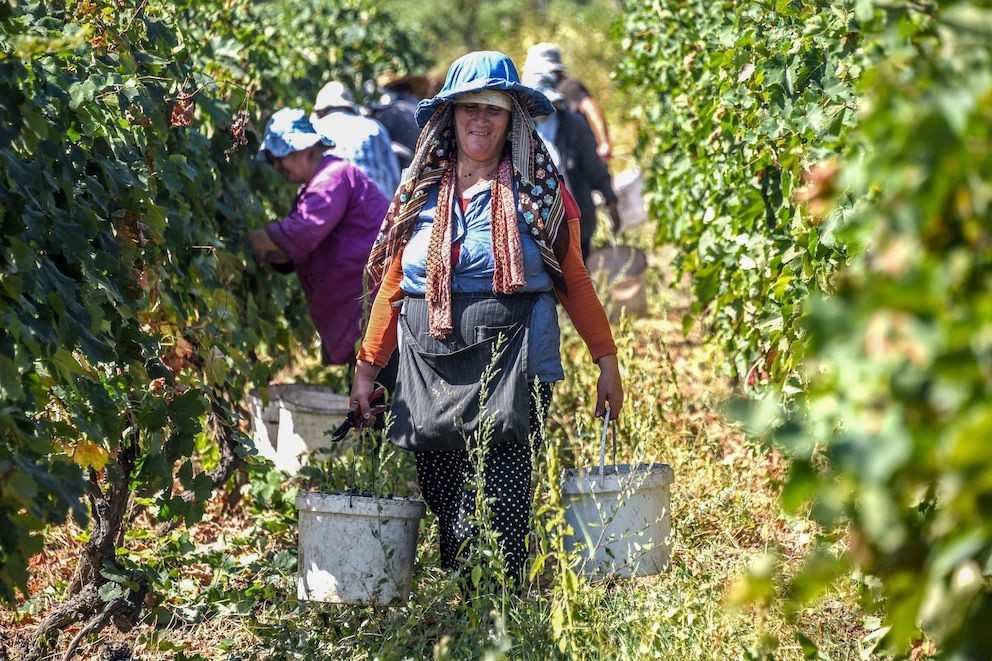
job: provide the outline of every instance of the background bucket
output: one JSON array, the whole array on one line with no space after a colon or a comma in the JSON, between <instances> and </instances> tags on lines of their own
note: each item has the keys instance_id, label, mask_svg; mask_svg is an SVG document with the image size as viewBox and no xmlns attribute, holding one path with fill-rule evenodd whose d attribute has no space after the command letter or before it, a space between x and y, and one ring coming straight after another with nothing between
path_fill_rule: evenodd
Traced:
<instances>
[{"instance_id":1,"label":"background bucket","mask_svg":"<svg viewBox=\"0 0 992 661\"><path fill-rule=\"evenodd\" d=\"M253 440L260 455L271 460L277 469L293 473L299 470L309 454L328 450L334 446L327 433L332 431L344 420L349 408L349 396L337 393L328 386L305 384L273 384L268 387L270 403L265 406L258 391L253 390L248 397L252 418Z\"/></svg>"},{"instance_id":2,"label":"background bucket","mask_svg":"<svg viewBox=\"0 0 992 661\"><path fill-rule=\"evenodd\" d=\"M247 397L254 443L259 455L275 463L278 430L279 410L279 391L282 386L278 384L272 384L267 387L268 405L258 389L252 389Z\"/></svg>"},{"instance_id":3,"label":"background bucket","mask_svg":"<svg viewBox=\"0 0 992 661\"><path fill-rule=\"evenodd\" d=\"M608 295L604 295L605 302L611 321L619 319L622 310L626 310L626 315L637 317L646 315L648 310L647 304L646 281L647 257L643 251L626 245L617 245L602 248L591 253L586 261L587 269L594 282L605 277L609 290Z\"/></svg>"},{"instance_id":4,"label":"background bucket","mask_svg":"<svg viewBox=\"0 0 992 661\"><path fill-rule=\"evenodd\" d=\"M666 464L652 464L605 466L589 469L568 469L561 484L566 520L575 533L564 538L566 549L571 551L581 546L582 560L580 571L588 576L599 577L613 576L622 577L657 574L666 570L670 562L671 546L670 487L674 480L673 470Z\"/></svg>"},{"instance_id":5,"label":"background bucket","mask_svg":"<svg viewBox=\"0 0 992 661\"><path fill-rule=\"evenodd\" d=\"M409 596L416 553L420 519L426 514L425 504L419 500L311 492L300 492L295 500L299 518L299 560L298 595L299 599L348 604L387 605L394 601L405 603Z\"/></svg>"},{"instance_id":6,"label":"background bucket","mask_svg":"<svg viewBox=\"0 0 992 661\"><path fill-rule=\"evenodd\" d=\"M613 177L612 184L618 199L618 209L621 220L620 232L641 226L648 219L643 190L643 177L640 168L634 168L619 172Z\"/></svg>"}]
</instances>

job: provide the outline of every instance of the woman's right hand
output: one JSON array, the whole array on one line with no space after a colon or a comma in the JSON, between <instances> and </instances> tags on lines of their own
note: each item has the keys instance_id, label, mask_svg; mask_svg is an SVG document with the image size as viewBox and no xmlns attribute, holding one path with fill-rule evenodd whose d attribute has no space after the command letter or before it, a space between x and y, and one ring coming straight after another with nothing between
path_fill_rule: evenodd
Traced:
<instances>
[{"instance_id":1,"label":"woman's right hand","mask_svg":"<svg viewBox=\"0 0 992 661\"><path fill-rule=\"evenodd\" d=\"M381 368L371 363L359 359L356 366L355 375L350 396L350 402L358 404L358 419L361 426L370 426L374 420L374 414L370 405L370 396L375 387L375 381Z\"/></svg>"},{"instance_id":2,"label":"woman's right hand","mask_svg":"<svg viewBox=\"0 0 992 661\"><path fill-rule=\"evenodd\" d=\"M259 228L248 232L245 238L256 260L262 265L277 264L284 264L291 261L279 247L271 238L265 228Z\"/></svg>"}]
</instances>

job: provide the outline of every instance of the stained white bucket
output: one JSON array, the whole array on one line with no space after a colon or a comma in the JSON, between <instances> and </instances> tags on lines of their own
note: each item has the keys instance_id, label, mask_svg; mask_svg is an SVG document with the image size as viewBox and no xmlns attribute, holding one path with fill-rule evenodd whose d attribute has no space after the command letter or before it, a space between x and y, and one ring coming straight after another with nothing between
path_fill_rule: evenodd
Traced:
<instances>
[{"instance_id":1,"label":"stained white bucket","mask_svg":"<svg viewBox=\"0 0 992 661\"><path fill-rule=\"evenodd\" d=\"M640 168L632 168L618 173L613 177L612 184L618 198L618 209L621 220L621 231L635 228L643 224L648 217L643 190L643 177Z\"/></svg>"},{"instance_id":2,"label":"stained white bucket","mask_svg":"<svg viewBox=\"0 0 992 661\"><path fill-rule=\"evenodd\" d=\"M580 571L590 577L653 575L665 571L670 563L671 545L670 485L674 482L674 474L670 466L660 463L606 466L605 462L607 441L611 412L607 406L603 421L599 466L592 469L570 469L565 471L561 486L566 522L573 532L566 534L563 540L567 551L581 550ZM616 441L614 428L613 447L616 454Z\"/></svg>"},{"instance_id":3,"label":"stained white bucket","mask_svg":"<svg viewBox=\"0 0 992 661\"><path fill-rule=\"evenodd\" d=\"M620 218L620 226L616 229L621 232L639 227L648 220L648 212L644 194L643 174L640 168L633 167L619 172L611 178L612 187L617 197L617 208ZM600 191L592 190L593 203L606 214L606 200Z\"/></svg>"},{"instance_id":4,"label":"stained white bucket","mask_svg":"<svg viewBox=\"0 0 992 661\"><path fill-rule=\"evenodd\" d=\"M608 295L604 296L612 322L620 318L621 310L625 310L627 315L637 317L645 315L648 310L646 280L647 257L643 251L626 245L616 245L602 248L591 253L586 261L588 271L595 282L600 278L605 278L609 291Z\"/></svg>"},{"instance_id":5,"label":"stained white bucket","mask_svg":"<svg viewBox=\"0 0 992 661\"><path fill-rule=\"evenodd\" d=\"M309 384L273 384L268 387L270 403L266 406L257 390L250 393L249 404L252 414L253 440L260 455L271 460L277 468L294 474L305 462L311 453L327 453L334 445L328 436L344 419L349 409L349 396L338 393L328 386Z\"/></svg>"},{"instance_id":6,"label":"stained white bucket","mask_svg":"<svg viewBox=\"0 0 992 661\"><path fill-rule=\"evenodd\" d=\"M254 444L260 456L274 462L276 461L276 453L279 413L279 391L282 385L272 384L267 387L268 404L258 389L251 390L248 397L248 403Z\"/></svg>"},{"instance_id":7,"label":"stained white bucket","mask_svg":"<svg viewBox=\"0 0 992 661\"><path fill-rule=\"evenodd\" d=\"M573 551L579 548L582 558L579 570L587 576L597 577L615 576L622 577L658 574L666 570L670 561L671 545L670 486L674 481L674 473L668 464L651 464L606 466L593 468L567 470L561 485L567 523L574 531L564 539L566 550Z\"/></svg>"},{"instance_id":8,"label":"stained white bucket","mask_svg":"<svg viewBox=\"0 0 992 661\"><path fill-rule=\"evenodd\" d=\"M404 603L409 598L420 522L426 511L425 504L419 500L311 492L300 492L295 500L299 518L299 556L298 595L299 599L347 604L386 605L395 602Z\"/></svg>"},{"instance_id":9,"label":"stained white bucket","mask_svg":"<svg viewBox=\"0 0 992 661\"><path fill-rule=\"evenodd\" d=\"M349 409L350 398L326 386L298 384L284 386L280 391L279 408L279 423L277 453L281 464L289 471L296 471L311 453L323 454L325 458L334 445L331 441L329 434L344 421Z\"/></svg>"}]
</instances>

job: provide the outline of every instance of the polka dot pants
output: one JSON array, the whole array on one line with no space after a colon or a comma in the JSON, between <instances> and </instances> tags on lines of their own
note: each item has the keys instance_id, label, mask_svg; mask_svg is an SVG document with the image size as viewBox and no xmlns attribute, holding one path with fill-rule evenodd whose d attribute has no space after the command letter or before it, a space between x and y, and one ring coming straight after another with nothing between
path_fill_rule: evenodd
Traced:
<instances>
[{"instance_id":1,"label":"polka dot pants","mask_svg":"<svg viewBox=\"0 0 992 661\"><path fill-rule=\"evenodd\" d=\"M416 453L416 465L419 483L425 502L437 519L439 527L441 563L443 568L454 569L467 558L478 533L476 518L477 459L466 449L451 451L425 451ZM505 443L488 448L482 460L484 495L489 502L493 528L499 535L499 544L506 566L506 576L521 579L527 555L526 544L533 496L531 448L524 444ZM530 397L530 424L535 448L543 439L544 424L552 393L552 383L539 383L540 407L533 391Z\"/></svg>"}]
</instances>

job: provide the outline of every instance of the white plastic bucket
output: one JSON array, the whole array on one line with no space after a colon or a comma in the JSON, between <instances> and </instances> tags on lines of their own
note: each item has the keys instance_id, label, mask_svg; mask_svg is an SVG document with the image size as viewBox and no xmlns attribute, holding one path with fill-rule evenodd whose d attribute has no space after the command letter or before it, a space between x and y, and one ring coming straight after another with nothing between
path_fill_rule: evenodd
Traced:
<instances>
[{"instance_id":1,"label":"white plastic bucket","mask_svg":"<svg viewBox=\"0 0 992 661\"><path fill-rule=\"evenodd\" d=\"M298 597L303 600L362 605L388 605L395 601L404 602L409 598L420 522L426 511L425 504L419 500L311 492L300 492L295 500L299 518L299 552Z\"/></svg>"},{"instance_id":2,"label":"white plastic bucket","mask_svg":"<svg viewBox=\"0 0 992 661\"><path fill-rule=\"evenodd\" d=\"M582 557L580 571L590 577L625 577L657 574L666 570L670 562L671 546L670 486L674 481L674 471L666 464L652 464L605 466L588 469L570 469L566 471L561 485L567 523L574 531L564 539L566 549L572 551L579 549Z\"/></svg>"},{"instance_id":3,"label":"white plastic bucket","mask_svg":"<svg viewBox=\"0 0 992 661\"><path fill-rule=\"evenodd\" d=\"M267 386L268 404L264 400L261 393L258 389L251 390L248 397L248 403L254 444L260 456L274 462L276 461L276 453L279 413L279 391L281 387L278 383Z\"/></svg>"},{"instance_id":4,"label":"white plastic bucket","mask_svg":"<svg viewBox=\"0 0 992 661\"><path fill-rule=\"evenodd\" d=\"M618 319L623 309L627 315L637 317L646 315L648 310L646 284L647 257L643 251L626 245L616 245L602 248L591 253L586 261L588 271L594 282L604 277L609 288L609 295L605 297L607 301L607 306L612 322Z\"/></svg>"},{"instance_id":5,"label":"white plastic bucket","mask_svg":"<svg viewBox=\"0 0 992 661\"><path fill-rule=\"evenodd\" d=\"M279 410L279 423L277 449L278 460L276 466L292 472L298 469L311 453L330 455L329 450L334 447L329 435L345 418L348 412L350 400L348 395L339 394L327 386L301 384L285 385L280 389Z\"/></svg>"},{"instance_id":6,"label":"white plastic bucket","mask_svg":"<svg viewBox=\"0 0 992 661\"><path fill-rule=\"evenodd\" d=\"M643 176L640 168L632 168L617 173L613 178L612 184L618 199L618 209L621 221L620 231L631 229L642 225L648 217L643 191Z\"/></svg>"},{"instance_id":7,"label":"white plastic bucket","mask_svg":"<svg viewBox=\"0 0 992 661\"><path fill-rule=\"evenodd\" d=\"M608 406L603 419L603 436L599 451L599 466L593 469L573 468L566 471L561 486L561 496L565 506L565 521L572 530L563 540L567 551L580 550L582 557L579 569L585 575L595 577L618 576L645 576L665 571L672 556L670 537L672 531L671 488L676 476L669 464L606 465L606 438L610 423L610 410ZM613 449L616 453L616 435L613 436Z\"/></svg>"},{"instance_id":8,"label":"white plastic bucket","mask_svg":"<svg viewBox=\"0 0 992 661\"><path fill-rule=\"evenodd\" d=\"M253 440L260 455L271 460L277 469L295 473L312 453L328 452L334 445L330 440L328 433L333 430L344 420L349 408L349 396L338 393L328 386L309 384L273 384L268 387L270 403L265 407L259 393L253 390L249 396L249 404L252 414Z\"/></svg>"}]
</instances>

